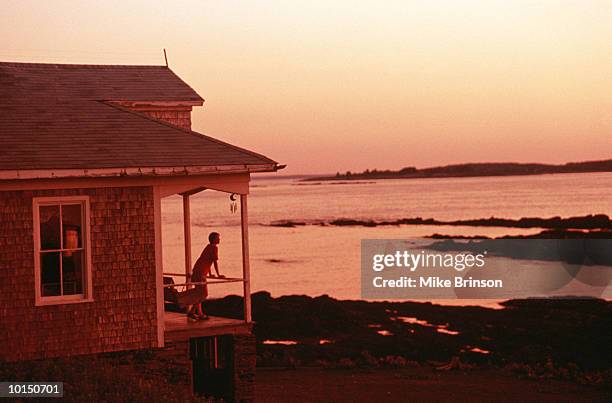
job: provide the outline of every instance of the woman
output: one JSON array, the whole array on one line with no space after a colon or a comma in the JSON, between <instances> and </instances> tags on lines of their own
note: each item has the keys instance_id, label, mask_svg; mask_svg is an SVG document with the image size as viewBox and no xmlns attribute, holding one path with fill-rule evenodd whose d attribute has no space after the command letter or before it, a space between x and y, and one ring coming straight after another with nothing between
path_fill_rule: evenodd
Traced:
<instances>
[{"instance_id":1,"label":"woman","mask_svg":"<svg viewBox=\"0 0 612 403\"><path fill-rule=\"evenodd\" d=\"M218 245L220 242L220 234L216 232L211 232L208 237L209 243L204 249L200 256L195 263L192 271L191 282L199 283L200 282L206 283L206 277L210 275L211 271L211 266L214 266L217 277L224 277L219 274L218 261ZM188 317L193 320L204 320L210 318L203 312L203 302L193 305L188 312ZM207 298L208 295L207 284L198 284L195 289L202 293L203 300Z\"/></svg>"}]
</instances>

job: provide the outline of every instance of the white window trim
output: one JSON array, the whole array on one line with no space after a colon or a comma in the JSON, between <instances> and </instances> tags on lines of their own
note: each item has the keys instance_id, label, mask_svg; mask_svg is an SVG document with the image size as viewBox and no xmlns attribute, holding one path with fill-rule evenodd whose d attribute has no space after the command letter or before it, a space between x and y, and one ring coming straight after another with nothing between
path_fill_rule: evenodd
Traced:
<instances>
[{"instance_id":1,"label":"white window trim","mask_svg":"<svg viewBox=\"0 0 612 403\"><path fill-rule=\"evenodd\" d=\"M59 196L55 197L33 197L33 226L35 274L35 305L37 306L93 302L93 296L90 231L90 207L89 196ZM83 294L60 296L42 296L40 285L41 280L40 245L40 224L39 207L46 205L54 205L75 202L80 202L84 204L83 243L83 251L85 255L85 277Z\"/></svg>"}]
</instances>

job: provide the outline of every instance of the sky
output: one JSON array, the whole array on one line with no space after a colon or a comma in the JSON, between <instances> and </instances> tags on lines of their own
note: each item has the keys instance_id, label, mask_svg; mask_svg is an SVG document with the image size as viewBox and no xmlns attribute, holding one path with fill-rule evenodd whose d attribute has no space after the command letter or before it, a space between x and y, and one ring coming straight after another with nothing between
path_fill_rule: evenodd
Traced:
<instances>
[{"instance_id":1,"label":"sky","mask_svg":"<svg viewBox=\"0 0 612 403\"><path fill-rule=\"evenodd\" d=\"M309 174L442 165L466 162L562 162L612 158L612 1L489 0L401 1L388 0L230 1L14 1L0 0L0 61L100 64L164 64L162 48L167 48L170 67L207 101L193 112L193 129L260 153L287 165L284 174Z\"/></svg>"}]
</instances>

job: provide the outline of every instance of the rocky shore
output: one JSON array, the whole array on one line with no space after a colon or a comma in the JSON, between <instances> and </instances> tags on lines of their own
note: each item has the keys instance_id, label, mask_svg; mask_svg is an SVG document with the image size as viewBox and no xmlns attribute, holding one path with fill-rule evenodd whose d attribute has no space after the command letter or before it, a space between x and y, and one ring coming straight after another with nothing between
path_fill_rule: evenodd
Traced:
<instances>
[{"instance_id":1,"label":"rocky shore","mask_svg":"<svg viewBox=\"0 0 612 403\"><path fill-rule=\"evenodd\" d=\"M515 300L502 303L503 310L473 306L445 306L428 303L343 301L328 297L286 296L274 299L267 291L253 294L254 330L257 342L257 401L378 401L401 402L408 400L456 401L457 395L473 401L572 401L609 401L612 394L612 344L609 339L612 326L612 302L594 299L570 300ZM153 349L0 364L0 378L6 381L63 381L66 401L131 401L206 402L212 399L192 397L178 392L190 386L185 366L160 357L158 349ZM210 314L240 318L242 314L242 297L229 296L207 302Z\"/></svg>"},{"instance_id":2,"label":"rocky shore","mask_svg":"<svg viewBox=\"0 0 612 403\"><path fill-rule=\"evenodd\" d=\"M612 230L612 221L606 214L597 214L564 218L558 216L549 218L529 217L525 217L518 219L509 219L492 217L486 218L459 220L441 220L430 218L425 219L420 217L408 218L386 221L365 220L359 219L342 218L329 221L319 220L308 222L287 220L275 221L268 225L278 227L294 227L308 225L351 226L362 226L366 227L406 225L455 226L488 227L529 228L589 230L594 229Z\"/></svg>"},{"instance_id":3,"label":"rocky shore","mask_svg":"<svg viewBox=\"0 0 612 403\"><path fill-rule=\"evenodd\" d=\"M585 232L557 230L555 231L545 231L538 234L527 236L506 236L493 239L481 236L468 238L460 236L458 237L435 234L430 238L442 239L424 247L424 249L448 252L468 252L479 253L486 250L490 256L500 256L518 259L549 261L559 261L574 265L589 265L612 266L612 231L593 231Z\"/></svg>"},{"instance_id":4,"label":"rocky shore","mask_svg":"<svg viewBox=\"0 0 612 403\"><path fill-rule=\"evenodd\" d=\"M476 306L448 306L414 302L377 302L338 300L328 297L288 296L274 298L264 291L253 295L253 312L258 352L258 367L297 367L310 366L330 368L397 367L442 367L446 364L452 364L446 369L461 368L505 368L524 376L536 378L542 377L569 380L581 383L609 386L612 381L610 330L612 326L612 302L595 299L537 300L513 300L502 303L503 309L493 309ZM222 299L211 300L207 303L210 314L237 318L241 317L242 299L237 296L229 296Z\"/></svg>"}]
</instances>

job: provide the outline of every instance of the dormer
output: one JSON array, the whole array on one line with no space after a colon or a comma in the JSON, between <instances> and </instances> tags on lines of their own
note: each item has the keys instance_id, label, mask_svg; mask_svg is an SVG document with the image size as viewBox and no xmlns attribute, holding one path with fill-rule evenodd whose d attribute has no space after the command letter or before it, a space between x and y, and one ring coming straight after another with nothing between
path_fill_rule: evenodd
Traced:
<instances>
[{"instance_id":1,"label":"dormer","mask_svg":"<svg viewBox=\"0 0 612 403\"><path fill-rule=\"evenodd\" d=\"M166 101L114 101L112 102L131 110L145 115L151 118L169 123L186 130L191 130L191 112L194 106L202 106L204 101L174 101L170 102Z\"/></svg>"}]
</instances>

